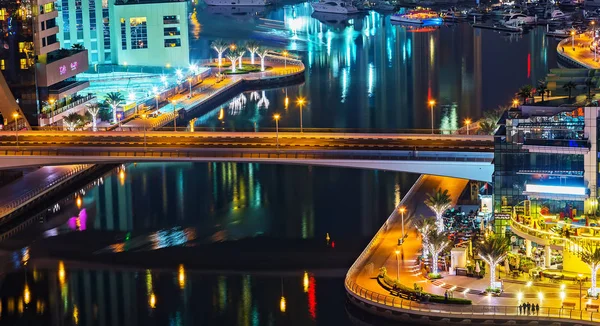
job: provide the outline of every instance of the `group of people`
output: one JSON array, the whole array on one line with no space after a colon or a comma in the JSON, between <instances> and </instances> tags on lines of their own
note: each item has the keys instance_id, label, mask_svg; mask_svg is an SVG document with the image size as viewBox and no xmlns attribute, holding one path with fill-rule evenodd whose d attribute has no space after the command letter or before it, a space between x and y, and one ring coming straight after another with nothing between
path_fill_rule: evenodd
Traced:
<instances>
[{"instance_id":1,"label":"group of people","mask_svg":"<svg viewBox=\"0 0 600 326\"><path fill-rule=\"evenodd\" d=\"M539 304L533 304L528 302L526 303L522 303L522 304L518 306L519 312L519 314L524 314L528 315L535 314L539 314L539 310L540 310Z\"/></svg>"}]
</instances>

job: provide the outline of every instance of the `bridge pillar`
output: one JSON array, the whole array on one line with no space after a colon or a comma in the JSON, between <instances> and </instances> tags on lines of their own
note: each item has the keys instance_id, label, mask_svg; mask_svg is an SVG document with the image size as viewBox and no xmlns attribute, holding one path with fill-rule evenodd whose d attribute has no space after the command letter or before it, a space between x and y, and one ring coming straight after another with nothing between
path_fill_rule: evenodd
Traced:
<instances>
[{"instance_id":1,"label":"bridge pillar","mask_svg":"<svg viewBox=\"0 0 600 326\"><path fill-rule=\"evenodd\" d=\"M545 258L545 267L548 268L550 267L551 263L551 250L550 245L546 245L544 248Z\"/></svg>"},{"instance_id":2,"label":"bridge pillar","mask_svg":"<svg viewBox=\"0 0 600 326\"><path fill-rule=\"evenodd\" d=\"M525 241L526 253L526 257L531 257L532 251L532 244L530 240L526 239L523 241Z\"/></svg>"}]
</instances>

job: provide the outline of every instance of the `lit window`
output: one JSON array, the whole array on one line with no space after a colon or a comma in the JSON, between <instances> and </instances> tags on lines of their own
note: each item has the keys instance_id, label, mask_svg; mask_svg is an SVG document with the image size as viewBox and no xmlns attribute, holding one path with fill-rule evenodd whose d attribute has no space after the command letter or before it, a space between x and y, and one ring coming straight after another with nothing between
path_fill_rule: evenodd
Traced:
<instances>
[{"instance_id":1,"label":"lit window","mask_svg":"<svg viewBox=\"0 0 600 326\"><path fill-rule=\"evenodd\" d=\"M146 17L131 17L130 20L130 27L131 49L143 49L148 48L148 41L147 32Z\"/></svg>"},{"instance_id":2,"label":"lit window","mask_svg":"<svg viewBox=\"0 0 600 326\"><path fill-rule=\"evenodd\" d=\"M25 69L29 68L27 66L27 60L25 58L21 58L20 61L20 69Z\"/></svg>"},{"instance_id":3,"label":"lit window","mask_svg":"<svg viewBox=\"0 0 600 326\"><path fill-rule=\"evenodd\" d=\"M6 10L4 9L0 9L0 21L3 21L7 19L7 17Z\"/></svg>"},{"instance_id":4,"label":"lit window","mask_svg":"<svg viewBox=\"0 0 600 326\"><path fill-rule=\"evenodd\" d=\"M3 60L0 60L0 70L5 70L5 60L1 59Z\"/></svg>"},{"instance_id":5,"label":"lit window","mask_svg":"<svg viewBox=\"0 0 600 326\"><path fill-rule=\"evenodd\" d=\"M22 53L25 47L25 43L23 42L19 42L19 52Z\"/></svg>"}]
</instances>

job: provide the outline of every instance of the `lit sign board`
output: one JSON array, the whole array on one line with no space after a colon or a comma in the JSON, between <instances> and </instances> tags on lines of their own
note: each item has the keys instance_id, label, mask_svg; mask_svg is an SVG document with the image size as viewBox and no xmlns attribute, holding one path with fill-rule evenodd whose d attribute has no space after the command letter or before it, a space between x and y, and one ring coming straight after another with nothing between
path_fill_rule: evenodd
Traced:
<instances>
[{"instance_id":1,"label":"lit sign board","mask_svg":"<svg viewBox=\"0 0 600 326\"><path fill-rule=\"evenodd\" d=\"M67 72L67 67L66 65L63 65L59 66L59 73L61 76L66 74ZM70 71L76 71L78 67L78 62L76 61L69 63L70 69Z\"/></svg>"},{"instance_id":2,"label":"lit sign board","mask_svg":"<svg viewBox=\"0 0 600 326\"><path fill-rule=\"evenodd\" d=\"M579 195L581 196L586 195L586 188L582 187L576 187L556 186L538 185L526 184L526 192L541 193L571 195Z\"/></svg>"},{"instance_id":3,"label":"lit sign board","mask_svg":"<svg viewBox=\"0 0 600 326\"><path fill-rule=\"evenodd\" d=\"M510 220L511 218L511 214L501 213L495 213L494 216L495 219L498 220Z\"/></svg>"}]
</instances>

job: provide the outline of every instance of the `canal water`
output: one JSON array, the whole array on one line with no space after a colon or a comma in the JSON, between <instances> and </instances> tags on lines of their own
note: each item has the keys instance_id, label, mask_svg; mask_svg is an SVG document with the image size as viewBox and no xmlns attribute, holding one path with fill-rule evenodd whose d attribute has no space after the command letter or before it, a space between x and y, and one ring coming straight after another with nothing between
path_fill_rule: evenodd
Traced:
<instances>
[{"instance_id":1,"label":"canal water","mask_svg":"<svg viewBox=\"0 0 600 326\"><path fill-rule=\"evenodd\" d=\"M190 37L191 59L215 58L217 53L210 49L210 43L216 39L239 43L251 38L258 39L264 45L280 48L285 47L290 54L300 56L307 68L305 84L293 87L245 93L243 99L239 97L198 120L195 124L203 126L249 129L259 127L274 127L273 113L281 113L280 128L298 128L300 124L299 108L294 103L297 96L305 97L309 103L303 108L302 124L307 128L431 129L431 117L427 104L429 99L435 99L434 128L451 130L461 127L465 118L478 119L483 111L510 104L519 87L528 84L535 85L546 76L550 68L556 68L556 39L545 37L545 27L535 28L522 35L512 35L491 30L474 29L466 23L443 26L436 29L416 29L390 23L389 17L373 12L368 15L349 17L335 15L319 16L313 14L309 3L300 3L245 10L241 8L204 8L203 4L197 5L191 19L200 25L198 32ZM290 100L286 109L285 102L286 97Z\"/></svg>"},{"instance_id":2,"label":"canal water","mask_svg":"<svg viewBox=\"0 0 600 326\"><path fill-rule=\"evenodd\" d=\"M244 93L196 120L198 126L256 129L273 127L272 113L282 113L281 128L299 128L300 116L293 99L302 95L309 102L303 109L303 127L312 128L430 129L430 116L425 104L430 97L438 102L434 111L435 128L457 129L465 118L478 119L484 110L508 104L519 86L535 83L556 65L555 41L545 37L541 28L517 37L486 30L473 30L467 23L430 30L413 30L391 24L386 17L376 13L350 18L311 16L310 4L281 4L265 8L206 8L201 4L193 6L190 21L191 58L215 57L208 44L219 37L232 42L253 38L271 46L285 46L292 54L301 56L307 67L306 82L299 86ZM85 227L92 243L100 233L125 235L157 234L156 242L164 246L182 245L187 239L166 236L174 230L193 229L194 240L207 243L263 237L285 241L300 239L324 241L328 233L332 243L339 238L370 239L419 176L404 173L288 165L218 163L151 163L126 166L123 172L116 170L58 202L48 203L50 211L45 224L37 224L21 236L33 245L43 237L63 237ZM345 325L357 322L345 304L342 270L302 270L263 272L205 272L100 266L78 261L61 264L52 259L31 262L24 270L21 264L30 257L26 248L9 256L0 288L0 324L14 324L20 317L39 325L303 325L326 324ZM85 209L86 218L72 219Z\"/></svg>"}]
</instances>

